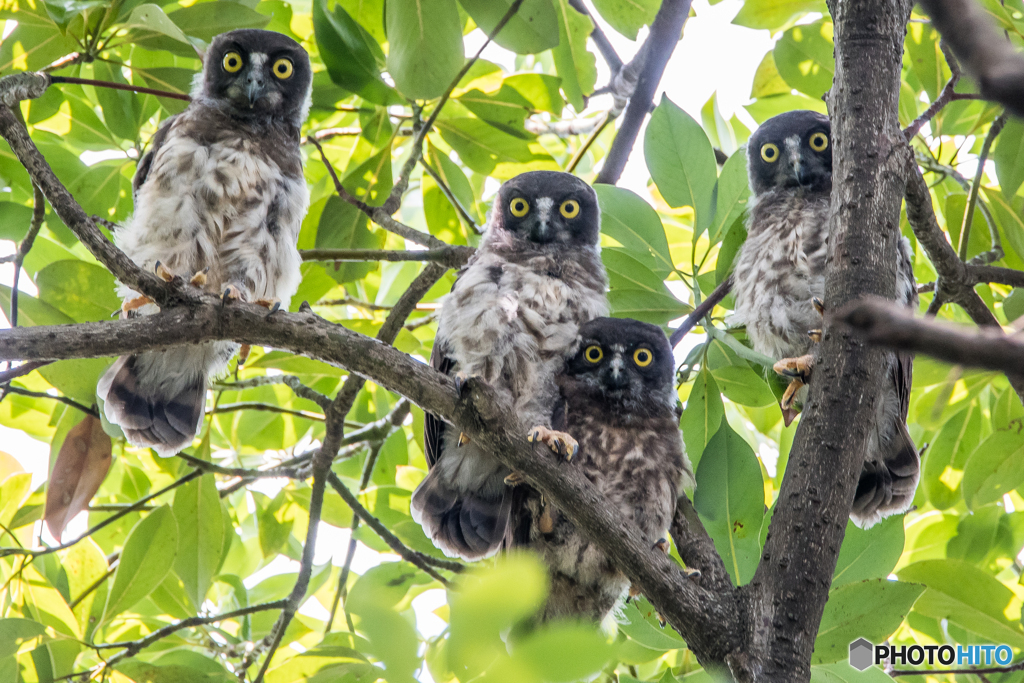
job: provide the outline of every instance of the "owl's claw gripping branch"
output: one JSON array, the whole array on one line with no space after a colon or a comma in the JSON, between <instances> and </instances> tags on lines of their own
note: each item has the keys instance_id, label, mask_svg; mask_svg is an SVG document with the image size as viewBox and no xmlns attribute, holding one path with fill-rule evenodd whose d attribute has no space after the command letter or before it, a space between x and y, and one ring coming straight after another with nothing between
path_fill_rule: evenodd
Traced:
<instances>
[{"instance_id":1,"label":"owl's claw gripping branch","mask_svg":"<svg viewBox=\"0 0 1024 683\"><path fill-rule=\"evenodd\" d=\"M551 450L559 455L564 456L567 461L571 461L573 457L579 452L579 446L577 442L573 437L566 433L549 429L539 425L532 428L528 435L528 440L532 443L540 441L546 444Z\"/></svg>"},{"instance_id":2,"label":"owl's claw gripping branch","mask_svg":"<svg viewBox=\"0 0 1024 683\"><path fill-rule=\"evenodd\" d=\"M240 290L236 286L228 284L223 290L221 297L222 303L226 304L230 301L235 301L242 300L242 295Z\"/></svg>"},{"instance_id":3,"label":"owl's claw gripping branch","mask_svg":"<svg viewBox=\"0 0 1024 683\"><path fill-rule=\"evenodd\" d=\"M521 473L514 471L507 475L504 479L504 483L509 486L516 486L524 482L525 479Z\"/></svg>"},{"instance_id":4,"label":"owl's claw gripping branch","mask_svg":"<svg viewBox=\"0 0 1024 683\"><path fill-rule=\"evenodd\" d=\"M457 371L453 377L453 380L455 384L456 391L462 396L466 386L470 380L479 377L463 371Z\"/></svg>"},{"instance_id":5,"label":"owl's claw gripping branch","mask_svg":"<svg viewBox=\"0 0 1024 683\"><path fill-rule=\"evenodd\" d=\"M204 287L207 283L207 275L209 271L209 266L208 266L202 270L197 272L190 278L190 284L197 287Z\"/></svg>"}]
</instances>

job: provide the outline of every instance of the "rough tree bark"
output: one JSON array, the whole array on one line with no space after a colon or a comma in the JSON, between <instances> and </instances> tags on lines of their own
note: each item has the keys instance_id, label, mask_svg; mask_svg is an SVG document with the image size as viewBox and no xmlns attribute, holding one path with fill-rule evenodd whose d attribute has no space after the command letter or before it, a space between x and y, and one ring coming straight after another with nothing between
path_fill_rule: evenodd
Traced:
<instances>
[{"instance_id":1,"label":"rough tree bark","mask_svg":"<svg viewBox=\"0 0 1024 683\"><path fill-rule=\"evenodd\" d=\"M882 351L862 345L850 332L828 329L819 347L809 396L795 439L761 561L753 579L743 591L749 601L749 648L730 662L736 679L807 681L814 642L827 597L861 469L882 377ZM830 311L866 294L895 298L895 243L899 236L899 217L906 176L913 160L900 129L897 113L904 35L911 8L910 0L828 0L834 23L836 71L828 102L832 122L834 179L825 305Z\"/></svg>"}]
</instances>

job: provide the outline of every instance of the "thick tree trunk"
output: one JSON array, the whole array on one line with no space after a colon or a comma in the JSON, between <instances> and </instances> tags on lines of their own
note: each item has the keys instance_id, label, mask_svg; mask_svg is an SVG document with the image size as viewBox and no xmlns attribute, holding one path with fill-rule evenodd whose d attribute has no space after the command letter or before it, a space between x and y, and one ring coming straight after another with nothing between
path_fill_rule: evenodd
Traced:
<instances>
[{"instance_id":1,"label":"thick tree trunk","mask_svg":"<svg viewBox=\"0 0 1024 683\"><path fill-rule=\"evenodd\" d=\"M865 455L865 447L882 383L883 351L864 346L851 333L826 327L826 335L819 346L809 400L803 412L761 561L751 584L743 589L749 604L749 649L731 665L736 678L772 681L807 681L810 676L810 659ZM828 99L833 135L833 185L828 269L825 294L826 310L834 310L865 294L894 299L896 244L905 179L912 160L897 117L904 35L911 8L909 0L828 0L835 27L836 73Z\"/></svg>"}]
</instances>

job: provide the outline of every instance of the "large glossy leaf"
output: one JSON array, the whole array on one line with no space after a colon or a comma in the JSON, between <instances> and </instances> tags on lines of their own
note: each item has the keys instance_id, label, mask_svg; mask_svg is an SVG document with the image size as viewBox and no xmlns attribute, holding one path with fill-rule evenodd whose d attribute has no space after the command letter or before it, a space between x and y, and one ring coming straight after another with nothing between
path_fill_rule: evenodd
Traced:
<instances>
[{"instance_id":1,"label":"large glossy leaf","mask_svg":"<svg viewBox=\"0 0 1024 683\"><path fill-rule=\"evenodd\" d=\"M501 179L507 179L526 171L537 170L558 170L558 165L551 156L538 142L515 137L481 120L473 118L438 119L437 125L444 140L458 153L461 160L472 170Z\"/></svg>"},{"instance_id":2,"label":"large glossy leaf","mask_svg":"<svg viewBox=\"0 0 1024 683\"><path fill-rule=\"evenodd\" d=\"M398 90L407 97L418 99L432 99L440 96L456 77L464 62L464 52L459 18L455 0L389 0L385 7L385 24L389 42L387 66Z\"/></svg>"},{"instance_id":3,"label":"large glossy leaf","mask_svg":"<svg viewBox=\"0 0 1024 683\"><path fill-rule=\"evenodd\" d=\"M787 30L776 44L774 51L774 61L780 74L791 87L813 98L819 98L831 88L835 68L833 55L834 47L832 41L833 26L831 20L823 19L816 22L795 26Z\"/></svg>"},{"instance_id":4,"label":"large glossy leaf","mask_svg":"<svg viewBox=\"0 0 1024 683\"><path fill-rule=\"evenodd\" d=\"M809 12L820 12L826 15L829 11L822 0L749 0L743 4L740 11L733 20L733 23L755 29L778 29L790 21Z\"/></svg>"},{"instance_id":5,"label":"large glossy leaf","mask_svg":"<svg viewBox=\"0 0 1024 683\"><path fill-rule=\"evenodd\" d=\"M964 467L962 486L963 496L968 506L972 509L1000 499L1005 494L1024 483L1024 440L1016 430L997 431L978 445Z\"/></svg>"},{"instance_id":6,"label":"large glossy leaf","mask_svg":"<svg viewBox=\"0 0 1024 683\"><path fill-rule=\"evenodd\" d=\"M593 30L593 25L590 18L579 13L570 5L569 0L553 0L557 16L559 41L553 52L554 60L558 75L562 78L562 89L568 102L580 113L584 107L584 96L593 92L596 81L596 57L587 50L587 39Z\"/></svg>"},{"instance_id":7,"label":"large glossy leaf","mask_svg":"<svg viewBox=\"0 0 1024 683\"><path fill-rule=\"evenodd\" d=\"M657 0L595 0L593 4L602 17L616 30L632 40L636 40L639 29L645 25L649 25L653 20L661 3Z\"/></svg>"},{"instance_id":8,"label":"large glossy leaf","mask_svg":"<svg viewBox=\"0 0 1024 683\"><path fill-rule=\"evenodd\" d=\"M999 136L993 156L996 168L996 174L1003 194L1007 197L1012 197L1024 182L1024 122L1014 117L1010 117Z\"/></svg>"},{"instance_id":9,"label":"large glossy leaf","mask_svg":"<svg viewBox=\"0 0 1024 683\"><path fill-rule=\"evenodd\" d=\"M696 472L697 484L694 501L694 506L725 564L731 578L736 585L744 584L751 579L756 568L760 552L759 536L764 515L764 488L760 466L751 448L724 420L718 430L707 445Z\"/></svg>"},{"instance_id":10,"label":"large glossy leaf","mask_svg":"<svg viewBox=\"0 0 1024 683\"><path fill-rule=\"evenodd\" d=\"M837 662L849 657L849 644L858 638L863 637L874 643L883 642L897 629L915 602L926 588L921 584L897 582L879 578L846 584L830 591L815 642L812 662L817 664Z\"/></svg>"},{"instance_id":11,"label":"large glossy leaf","mask_svg":"<svg viewBox=\"0 0 1024 683\"><path fill-rule=\"evenodd\" d=\"M698 233L710 224L714 207L714 190L717 179L717 168L713 151L706 134L697 122L664 95L646 129L644 141L644 154L652 177L665 200L671 207L689 206L694 208Z\"/></svg>"},{"instance_id":12,"label":"large glossy leaf","mask_svg":"<svg viewBox=\"0 0 1024 683\"><path fill-rule=\"evenodd\" d=\"M665 278L674 268L661 219L653 208L639 196L629 190L601 184L595 187L602 214L602 233L611 237L624 247L632 257L660 276Z\"/></svg>"},{"instance_id":13,"label":"large glossy leaf","mask_svg":"<svg viewBox=\"0 0 1024 683\"><path fill-rule=\"evenodd\" d=\"M171 569L178 551L178 528L170 507L161 506L149 513L138 522L127 536L117 569L113 578L104 613L104 621L108 621L115 616L130 608L153 591L160 584Z\"/></svg>"},{"instance_id":14,"label":"large glossy leaf","mask_svg":"<svg viewBox=\"0 0 1024 683\"><path fill-rule=\"evenodd\" d=\"M174 562L174 569L194 603L198 605L203 604L207 592L220 566L224 549L225 530L220 498L215 483L211 477L204 477L177 488L172 508L177 525L179 538L179 550Z\"/></svg>"},{"instance_id":15,"label":"large glossy leaf","mask_svg":"<svg viewBox=\"0 0 1024 683\"><path fill-rule=\"evenodd\" d=\"M520 54L537 53L558 46L559 34L555 10L551 0L524 0L517 12L494 38L494 42L507 49ZM513 0L459 0L461 5L484 33L491 35L494 29L512 5Z\"/></svg>"},{"instance_id":16,"label":"large glossy leaf","mask_svg":"<svg viewBox=\"0 0 1024 683\"><path fill-rule=\"evenodd\" d=\"M216 4L212 3L197 3L190 6L181 8L169 14L168 18L172 21L187 35L197 37L209 42L218 34L235 29L250 28L264 28L272 18L239 3Z\"/></svg>"},{"instance_id":17,"label":"large glossy leaf","mask_svg":"<svg viewBox=\"0 0 1024 683\"><path fill-rule=\"evenodd\" d=\"M115 283L112 275L103 267L80 260L63 260L52 263L41 270L36 277L36 284L39 289L39 298L78 322L102 321L110 319L112 313L119 310L121 303L114 290Z\"/></svg>"},{"instance_id":18,"label":"large glossy leaf","mask_svg":"<svg viewBox=\"0 0 1024 683\"><path fill-rule=\"evenodd\" d=\"M939 509L947 509L955 504L960 498L960 486L966 461L981 438L982 419L981 408L977 403L972 402L967 408L956 414L943 425L923 461L922 484L932 505Z\"/></svg>"},{"instance_id":19,"label":"large glossy leaf","mask_svg":"<svg viewBox=\"0 0 1024 683\"><path fill-rule=\"evenodd\" d=\"M724 407L718 387L714 377L706 366L702 366L700 371L696 374L692 388L681 418L680 425L689 458L696 468L708 443L717 432L724 418Z\"/></svg>"},{"instance_id":20,"label":"large glossy leaf","mask_svg":"<svg viewBox=\"0 0 1024 683\"><path fill-rule=\"evenodd\" d=\"M731 225L744 214L750 193L746 167L745 150L740 150L732 155L726 162L716 183L714 194L715 198L715 208L712 221L708 227L708 238L711 244L715 244L723 238ZM700 234L695 230L695 237Z\"/></svg>"},{"instance_id":21,"label":"large glossy leaf","mask_svg":"<svg viewBox=\"0 0 1024 683\"><path fill-rule=\"evenodd\" d=\"M326 0L317 0L312 3L313 25L323 61L333 82L377 104L384 105L400 102L400 96L382 80L371 45L376 44L352 18L340 3L336 4L332 13L326 11Z\"/></svg>"},{"instance_id":22,"label":"large glossy leaf","mask_svg":"<svg viewBox=\"0 0 1024 683\"><path fill-rule=\"evenodd\" d=\"M904 519L898 515L888 518L868 529L861 529L849 521L834 573L832 584L833 589L848 583L872 579L888 577L899 560L904 548Z\"/></svg>"}]
</instances>

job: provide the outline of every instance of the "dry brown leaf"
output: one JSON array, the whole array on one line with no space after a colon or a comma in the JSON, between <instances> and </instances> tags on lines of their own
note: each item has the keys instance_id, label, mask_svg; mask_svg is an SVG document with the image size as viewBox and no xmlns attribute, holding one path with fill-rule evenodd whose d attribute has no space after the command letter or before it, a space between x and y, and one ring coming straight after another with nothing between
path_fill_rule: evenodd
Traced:
<instances>
[{"instance_id":1,"label":"dry brown leaf","mask_svg":"<svg viewBox=\"0 0 1024 683\"><path fill-rule=\"evenodd\" d=\"M48 485L44 520L52 536L59 540L64 529L69 521L86 508L104 480L109 470L112 458L111 438L103 431L101 420L88 414L81 422L69 431L57 457Z\"/></svg>"}]
</instances>

